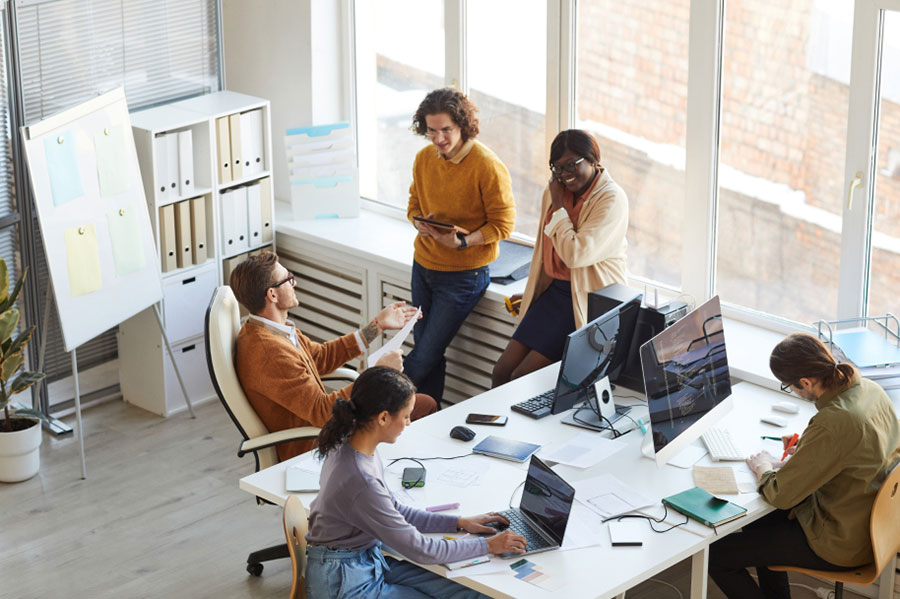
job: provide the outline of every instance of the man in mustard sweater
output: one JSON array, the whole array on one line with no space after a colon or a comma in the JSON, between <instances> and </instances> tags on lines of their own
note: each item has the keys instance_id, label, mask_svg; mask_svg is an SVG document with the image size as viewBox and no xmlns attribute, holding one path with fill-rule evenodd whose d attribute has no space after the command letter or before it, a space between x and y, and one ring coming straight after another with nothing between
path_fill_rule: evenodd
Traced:
<instances>
[{"instance_id":1,"label":"man in mustard sweater","mask_svg":"<svg viewBox=\"0 0 900 599\"><path fill-rule=\"evenodd\" d=\"M423 308L423 317L414 328L415 347L404 360L404 370L420 391L440 400L443 394L445 370L445 350L472 309L483 295L489 283L488 264L498 257L499 241L508 237L514 228L515 210L509 171L492 151L475 139L479 131L475 105L463 94L453 88L443 88L429 93L419 106L413 118L412 131L428 138L432 143L419 151L415 159L407 216L419 232L414 243L414 260L411 285L413 305ZM413 217L424 217L454 225L455 229L439 227L416 221Z\"/></svg>"},{"instance_id":2,"label":"man in mustard sweater","mask_svg":"<svg viewBox=\"0 0 900 599\"><path fill-rule=\"evenodd\" d=\"M294 278L272 252L263 252L238 265L231 275L230 284L237 299L251 313L238 334L235 351L235 366L240 383L250 403L270 432L305 426L322 427L330 419L334 402L339 398L348 399L353 385L348 385L338 391L328 392L320 378L360 355L383 330L402 328L407 321L415 315L416 309L399 302L384 308L365 328L322 344L314 342L301 333L287 317L290 309L299 305L294 290ZM280 461L311 450L316 445L314 440L282 443L276 447ZM434 399L417 393L412 420L437 411ZM384 355L376 364L402 370L400 351Z\"/></svg>"}]
</instances>

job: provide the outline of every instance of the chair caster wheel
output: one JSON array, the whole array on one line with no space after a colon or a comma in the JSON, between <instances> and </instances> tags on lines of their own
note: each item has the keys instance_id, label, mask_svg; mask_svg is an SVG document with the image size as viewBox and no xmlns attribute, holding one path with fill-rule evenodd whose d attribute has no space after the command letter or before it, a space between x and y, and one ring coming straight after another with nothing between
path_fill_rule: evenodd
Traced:
<instances>
[{"instance_id":1,"label":"chair caster wheel","mask_svg":"<svg viewBox=\"0 0 900 599\"><path fill-rule=\"evenodd\" d=\"M262 563L248 563L246 568L247 572L253 576L257 577L261 576L264 567Z\"/></svg>"}]
</instances>

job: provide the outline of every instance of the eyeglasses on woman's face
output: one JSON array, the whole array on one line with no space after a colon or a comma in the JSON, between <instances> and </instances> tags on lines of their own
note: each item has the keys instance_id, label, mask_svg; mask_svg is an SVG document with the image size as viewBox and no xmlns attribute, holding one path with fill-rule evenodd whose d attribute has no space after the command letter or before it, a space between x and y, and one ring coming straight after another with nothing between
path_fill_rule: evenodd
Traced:
<instances>
[{"instance_id":1,"label":"eyeglasses on woman's face","mask_svg":"<svg viewBox=\"0 0 900 599\"><path fill-rule=\"evenodd\" d=\"M578 159L567 163L562 165L557 165L550 161L549 167L552 173L557 175L563 172L572 173L576 171L578 165L585 160L585 156Z\"/></svg>"}]
</instances>

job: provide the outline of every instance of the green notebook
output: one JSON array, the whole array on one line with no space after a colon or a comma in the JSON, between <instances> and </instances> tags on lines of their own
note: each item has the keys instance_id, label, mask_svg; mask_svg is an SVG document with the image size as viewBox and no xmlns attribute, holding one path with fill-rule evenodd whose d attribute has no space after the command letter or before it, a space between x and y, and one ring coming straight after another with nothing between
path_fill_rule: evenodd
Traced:
<instances>
[{"instance_id":1,"label":"green notebook","mask_svg":"<svg viewBox=\"0 0 900 599\"><path fill-rule=\"evenodd\" d=\"M726 500L717 498L698 486L682 492L662 499L663 504L667 505L691 518L711 527L715 527L745 515L746 508Z\"/></svg>"}]
</instances>

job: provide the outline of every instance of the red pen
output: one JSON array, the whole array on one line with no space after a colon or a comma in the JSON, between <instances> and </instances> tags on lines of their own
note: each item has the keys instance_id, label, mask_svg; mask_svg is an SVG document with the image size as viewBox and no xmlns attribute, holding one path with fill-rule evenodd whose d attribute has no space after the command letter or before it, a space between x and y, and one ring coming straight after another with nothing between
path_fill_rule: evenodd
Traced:
<instances>
[{"instance_id":1,"label":"red pen","mask_svg":"<svg viewBox=\"0 0 900 599\"><path fill-rule=\"evenodd\" d=\"M794 433L788 443L782 456L781 461L783 461L787 458L789 450L796 445L799 439L799 434Z\"/></svg>"}]
</instances>

